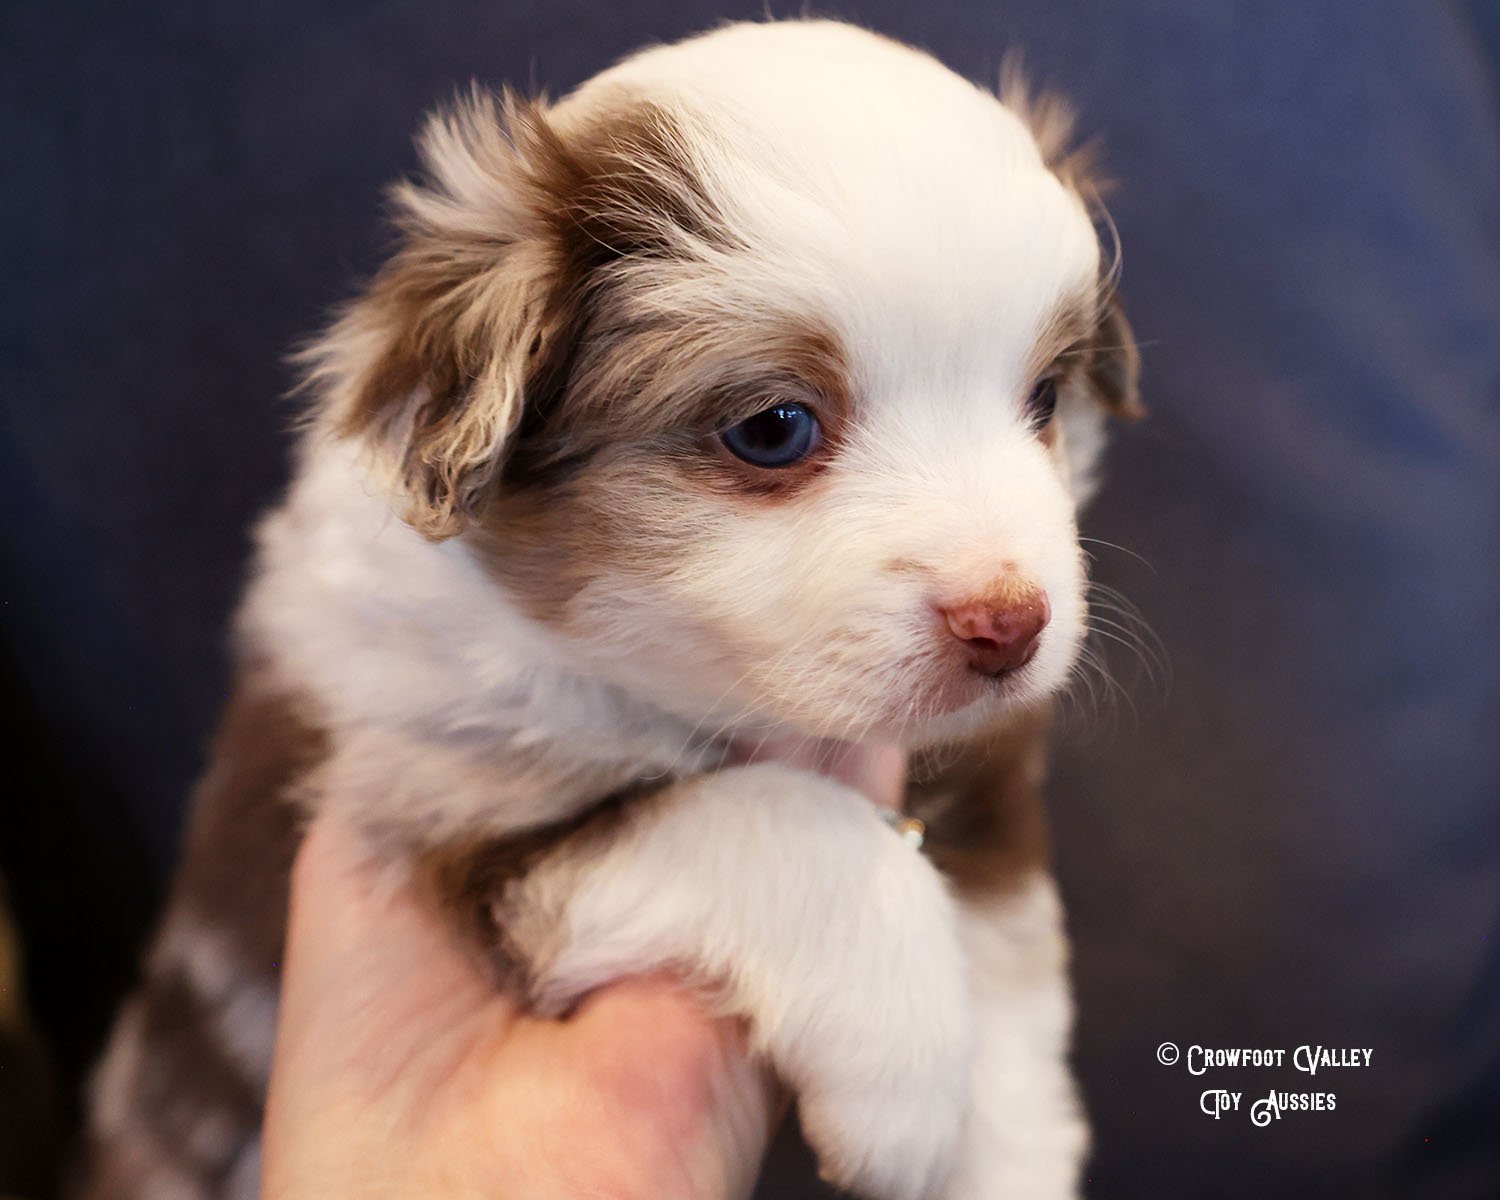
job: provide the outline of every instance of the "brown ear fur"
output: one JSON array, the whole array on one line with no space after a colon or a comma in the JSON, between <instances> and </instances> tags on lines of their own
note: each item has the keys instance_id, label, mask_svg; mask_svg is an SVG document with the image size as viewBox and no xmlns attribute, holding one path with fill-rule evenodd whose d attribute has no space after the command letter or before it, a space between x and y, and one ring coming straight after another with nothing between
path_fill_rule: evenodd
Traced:
<instances>
[{"instance_id":1,"label":"brown ear fur","mask_svg":"<svg viewBox=\"0 0 1500 1200\"><path fill-rule=\"evenodd\" d=\"M337 436L367 439L390 469L408 522L434 541L457 534L495 492L519 429L536 425L567 384L572 352L611 261L671 253L681 237L704 236L712 215L686 157L673 116L646 102L622 106L606 118L570 125L565 138L544 102L475 90L429 120L419 143L424 175L392 192L400 248L326 335L302 354L308 384L322 395L320 419Z\"/></svg>"},{"instance_id":2,"label":"brown ear fur","mask_svg":"<svg viewBox=\"0 0 1500 1200\"><path fill-rule=\"evenodd\" d=\"M545 258L527 182L528 161L546 120L541 106L509 94L499 97L477 90L430 119L419 141L424 178L396 186L391 195L400 247L325 335L301 354L307 384L321 396L318 418L335 436L366 439L390 475L408 522L434 540L455 534L500 472L507 442L519 421L529 358L543 338Z\"/></svg>"},{"instance_id":3,"label":"brown ear fur","mask_svg":"<svg viewBox=\"0 0 1500 1200\"><path fill-rule=\"evenodd\" d=\"M1091 338L1087 378L1097 398L1114 417L1129 421L1138 420L1147 414L1139 394L1140 358L1137 343L1118 297L1111 294L1104 301L1099 322Z\"/></svg>"},{"instance_id":4,"label":"brown ear fur","mask_svg":"<svg viewBox=\"0 0 1500 1200\"><path fill-rule=\"evenodd\" d=\"M1112 228L1101 199L1112 183L1101 170L1098 141L1078 142L1073 106L1055 92L1037 90L1028 82L1019 57L1010 53L1002 65L999 97L1028 127L1047 167L1065 186L1076 193L1099 222ZM1140 360L1136 340L1113 286L1115 266L1107 273L1098 322L1089 340L1088 379L1096 397L1113 416L1125 420L1138 420L1147 413L1139 395Z\"/></svg>"}]
</instances>

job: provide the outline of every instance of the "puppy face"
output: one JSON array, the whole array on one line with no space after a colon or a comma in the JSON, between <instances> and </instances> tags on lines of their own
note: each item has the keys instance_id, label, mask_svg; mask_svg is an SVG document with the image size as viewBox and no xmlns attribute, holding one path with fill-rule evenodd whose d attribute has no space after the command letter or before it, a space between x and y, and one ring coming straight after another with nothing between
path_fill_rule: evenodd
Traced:
<instances>
[{"instance_id":1,"label":"puppy face","mask_svg":"<svg viewBox=\"0 0 1500 1200\"><path fill-rule=\"evenodd\" d=\"M751 731L782 726L829 737L880 735L916 744L961 736L1064 684L1085 631L1084 570L1074 525L1105 405L1128 412L1136 401L1128 330L1101 285L1101 248L1083 200L1017 113L919 53L842 25L791 23L735 27L626 61L555 107L476 96L430 124L422 145L430 179L397 190L405 243L365 296L310 354L329 428L370 442L407 520L431 538L457 537L494 579L497 603L520 605L585 672L602 675L681 715Z\"/></svg>"}]
</instances>

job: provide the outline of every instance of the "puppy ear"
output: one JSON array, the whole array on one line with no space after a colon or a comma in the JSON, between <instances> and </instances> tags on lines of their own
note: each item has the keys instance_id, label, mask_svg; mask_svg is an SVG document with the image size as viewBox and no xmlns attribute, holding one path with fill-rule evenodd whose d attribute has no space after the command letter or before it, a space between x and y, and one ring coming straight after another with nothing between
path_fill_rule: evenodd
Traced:
<instances>
[{"instance_id":1,"label":"puppy ear","mask_svg":"<svg viewBox=\"0 0 1500 1200\"><path fill-rule=\"evenodd\" d=\"M425 175L393 191L400 247L365 292L324 337L302 354L307 383L322 397L316 421L337 436L363 438L388 467L408 522L433 540L455 535L507 483L567 462L579 449L567 439L563 395L590 372L582 332L597 320L606 328L594 343L608 342L611 327L600 314L634 265L646 273L670 260L689 259L724 241L721 217L699 172L683 117L644 98L620 95L599 113L557 124L543 102L476 91L430 121L419 143Z\"/></svg>"},{"instance_id":2,"label":"puppy ear","mask_svg":"<svg viewBox=\"0 0 1500 1200\"><path fill-rule=\"evenodd\" d=\"M1111 293L1104 301L1099 321L1091 338L1087 378L1096 397L1114 417L1132 422L1146 416L1146 411L1139 394L1140 358L1137 343L1118 297Z\"/></svg>"},{"instance_id":3,"label":"puppy ear","mask_svg":"<svg viewBox=\"0 0 1500 1200\"><path fill-rule=\"evenodd\" d=\"M400 246L367 289L322 338L302 353L307 383L323 397L318 421L339 436L365 439L390 477L407 522L434 541L456 534L494 488L556 329L549 328L548 265L543 223L537 216L531 159L551 135L542 106L507 94L499 98L477 90L429 120L419 144L424 176L396 187L391 195Z\"/></svg>"},{"instance_id":4,"label":"puppy ear","mask_svg":"<svg viewBox=\"0 0 1500 1200\"><path fill-rule=\"evenodd\" d=\"M1003 104L1026 124L1048 169L1080 199L1101 224L1113 230L1101 200L1112 184L1100 167L1100 149L1098 141L1078 142L1073 106L1056 93L1034 89L1028 81L1019 56L1011 52L1002 63L999 96ZM1098 322L1090 340L1088 379L1095 396L1111 415L1124 420L1138 420L1146 414L1138 391L1140 366L1137 344L1112 284L1117 264L1107 274Z\"/></svg>"}]
</instances>

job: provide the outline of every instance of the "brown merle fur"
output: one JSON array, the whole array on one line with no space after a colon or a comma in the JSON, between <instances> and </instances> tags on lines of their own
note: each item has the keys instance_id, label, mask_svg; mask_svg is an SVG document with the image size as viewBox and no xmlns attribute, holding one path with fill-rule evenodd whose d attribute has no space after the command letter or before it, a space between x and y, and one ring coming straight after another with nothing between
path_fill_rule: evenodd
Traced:
<instances>
[{"instance_id":1,"label":"brown merle fur","mask_svg":"<svg viewBox=\"0 0 1500 1200\"><path fill-rule=\"evenodd\" d=\"M197 928L208 929L240 975L231 985L275 987L280 974L290 867L302 830L300 791L326 752L326 740L297 699L272 688L254 666L244 671L212 746L211 766L197 790L181 869L168 906L168 916L185 913ZM113 1050L138 1055L141 1066L130 1075L130 1095L111 1098L128 1113L124 1128L95 1132L88 1145L78 1194L93 1200L152 1193L150 1182L164 1168L200 1187L205 1195L218 1194L238 1158L253 1143L260 1124L269 1061L256 1070L239 1059L224 1040L231 995L205 995L194 982L176 946L164 939L149 959L143 983L123 1014L114 1036L135 1044ZM95 1086L110 1083L107 1064Z\"/></svg>"}]
</instances>

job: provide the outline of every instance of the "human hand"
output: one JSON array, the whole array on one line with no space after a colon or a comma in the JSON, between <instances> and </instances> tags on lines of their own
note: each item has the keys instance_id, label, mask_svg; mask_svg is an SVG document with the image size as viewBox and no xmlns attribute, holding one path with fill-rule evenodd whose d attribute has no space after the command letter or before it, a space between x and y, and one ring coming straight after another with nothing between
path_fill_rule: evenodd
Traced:
<instances>
[{"instance_id":1,"label":"human hand","mask_svg":"<svg viewBox=\"0 0 1500 1200\"><path fill-rule=\"evenodd\" d=\"M285 975L263 1144L264 1200L402 1197L592 1198L713 1200L750 1194L778 1104L772 1081L749 1059L738 1023L706 1017L686 991L664 977L624 981L594 994L567 1020L544 1020L525 1013L493 987L434 912L362 859L356 839L335 818L323 816L312 826L295 867Z\"/></svg>"},{"instance_id":2,"label":"human hand","mask_svg":"<svg viewBox=\"0 0 1500 1200\"><path fill-rule=\"evenodd\" d=\"M565 1020L538 1019L498 992L435 912L362 856L357 839L333 814L323 814L308 833L295 866L280 1014L263 1141L263 1200L337 1197L461 1197L728 1200L749 1195L782 1102L772 1078L750 1058L739 1022L708 1017L685 989L661 976L622 981L598 991ZM904 757L876 747L823 759L823 768L884 804L894 804L904 778Z\"/></svg>"}]
</instances>

